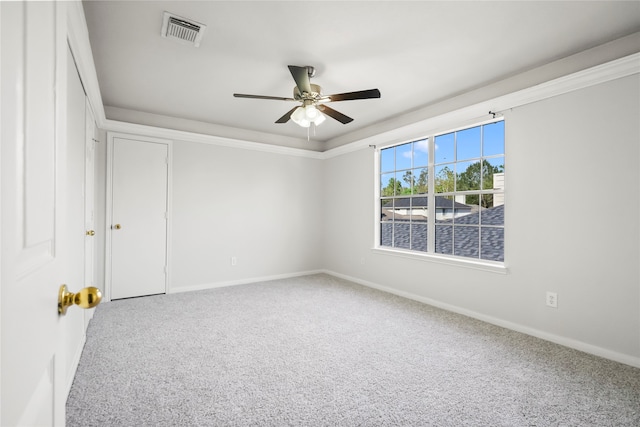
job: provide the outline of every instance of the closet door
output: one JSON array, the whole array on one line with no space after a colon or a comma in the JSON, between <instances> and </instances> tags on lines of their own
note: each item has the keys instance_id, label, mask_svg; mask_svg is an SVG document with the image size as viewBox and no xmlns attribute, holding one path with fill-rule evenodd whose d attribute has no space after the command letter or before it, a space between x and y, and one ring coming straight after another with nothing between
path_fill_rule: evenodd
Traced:
<instances>
[{"instance_id":1,"label":"closet door","mask_svg":"<svg viewBox=\"0 0 640 427\"><path fill-rule=\"evenodd\" d=\"M111 146L112 163L111 241L111 299L116 299L165 293L167 282L167 213L168 191L168 144L122 137L114 137Z\"/></svg>"}]
</instances>

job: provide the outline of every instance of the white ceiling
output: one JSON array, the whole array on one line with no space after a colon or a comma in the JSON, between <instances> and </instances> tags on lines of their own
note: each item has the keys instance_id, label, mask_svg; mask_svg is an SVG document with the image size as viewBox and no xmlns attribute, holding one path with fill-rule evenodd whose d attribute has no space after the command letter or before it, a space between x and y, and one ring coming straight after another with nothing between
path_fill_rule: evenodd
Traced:
<instances>
[{"instance_id":1,"label":"white ceiling","mask_svg":"<svg viewBox=\"0 0 640 427\"><path fill-rule=\"evenodd\" d=\"M488 1L253 1L91 1L83 2L101 94L105 106L198 121L216 125L217 129L238 128L247 132L279 135L306 141L308 131L292 123L274 124L276 120L295 105L290 102L233 98L234 92L289 97L295 84L286 65L313 65L317 71L312 83L320 84L325 95L378 87L382 95L380 99L334 102L331 107L356 119L347 126L329 118L311 136L311 140L349 142L350 136L404 114L518 74L633 33L640 31L640 1L585 1L525 1L498 2ZM208 25L199 49L160 36L163 11L168 11Z\"/></svg>"}]
</instances>

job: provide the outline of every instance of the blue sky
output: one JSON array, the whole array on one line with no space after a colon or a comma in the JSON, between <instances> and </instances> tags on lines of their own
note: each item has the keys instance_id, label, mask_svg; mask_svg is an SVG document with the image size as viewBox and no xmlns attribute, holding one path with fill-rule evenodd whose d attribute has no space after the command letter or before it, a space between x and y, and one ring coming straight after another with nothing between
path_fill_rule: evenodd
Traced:
<instances>
[{"instance_id":1,"label":"blue sky","mask_svg":"<svg viewBox=\"0 0 640 427\"><path fill-rule=\"evenodd\" d=\"M496 122L459 131L442 135L436 136L435 141L435 164L475 159L485 156L504 154L504 121ZM413 168L427 167L428 161L428 139L418 141L381 150L381 172L412 168L412 152L413 154ZM484 131L484 140L482 145L480 137ZM453 143L457 137L457 144Z\"/></svg>"}]
</instances>

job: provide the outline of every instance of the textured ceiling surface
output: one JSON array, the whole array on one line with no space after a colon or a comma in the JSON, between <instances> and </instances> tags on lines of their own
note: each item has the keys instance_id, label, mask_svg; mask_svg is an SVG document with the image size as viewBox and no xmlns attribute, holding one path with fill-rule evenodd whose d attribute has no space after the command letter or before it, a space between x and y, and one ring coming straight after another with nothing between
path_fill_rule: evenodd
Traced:
<instances>
[{"instance_id":1,"label":"textured ceiling surface","mask_svg":"<svg viewBox=\"0 0 640 427\"><path fill-rule=\"evenodd\" d=\"M310 137L318 141L330 141L415 110L636 32L640 30L640 2L587 1L547 2L369 1L95 1L83 2L101 94L105 106L198 121L226 127L296 138L307 138L307 130L292 123L274 124L276 120L295 105L291 102L234 98L233 93L291 97L294 83L286 65L313 65L317 72L311 83L322 85L324 95L378 87L382 95L380 99L334 102L331 107L354 118L347 126L329 118ZM208 25L203 39L198 49L160 36L164 10Z\"/></svg>"}]
</instances>

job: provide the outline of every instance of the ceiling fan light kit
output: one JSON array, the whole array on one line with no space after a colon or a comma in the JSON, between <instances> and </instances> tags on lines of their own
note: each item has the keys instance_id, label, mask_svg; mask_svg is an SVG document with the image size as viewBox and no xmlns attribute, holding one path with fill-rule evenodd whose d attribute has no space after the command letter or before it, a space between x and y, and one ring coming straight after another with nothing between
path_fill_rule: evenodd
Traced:
<instances>
[{"instance_id":1,"label":"ceiling fan light kit","mask_svg":"<svg viewBox=\"0 0 640 427\"><path fill-rule=\"evenodd\" d=\"M288 67L296 84L293 90L293 98L243 94L234 93L234 97L244 98L278 100L301 102L300 106L292 108L274 123L287 123L290 119L298 125L304 128L309 128L312 123L317 126L326 120L326 115L344 124L350 123L353 119L325 105L329 102L376 98L381 98L379 89L374 89L323 96L321 86L310 83L310 78L315 75L315 68L311 66L297 66L289 65Z\"/></svg>"},{"instance_id":2,"label":"ceiling fan light kit","mask_svg":"<svg viewBox=\"0 0 640 427\"><path fill-rule=\"evenodd\" d=\"M325 116L318 110L314 104L308 104L308 105L297 107L291 115L290 117L293 122L302 127L307 128L313 123L316 127L326 120Z\"/></svg>"}]
</instances>

